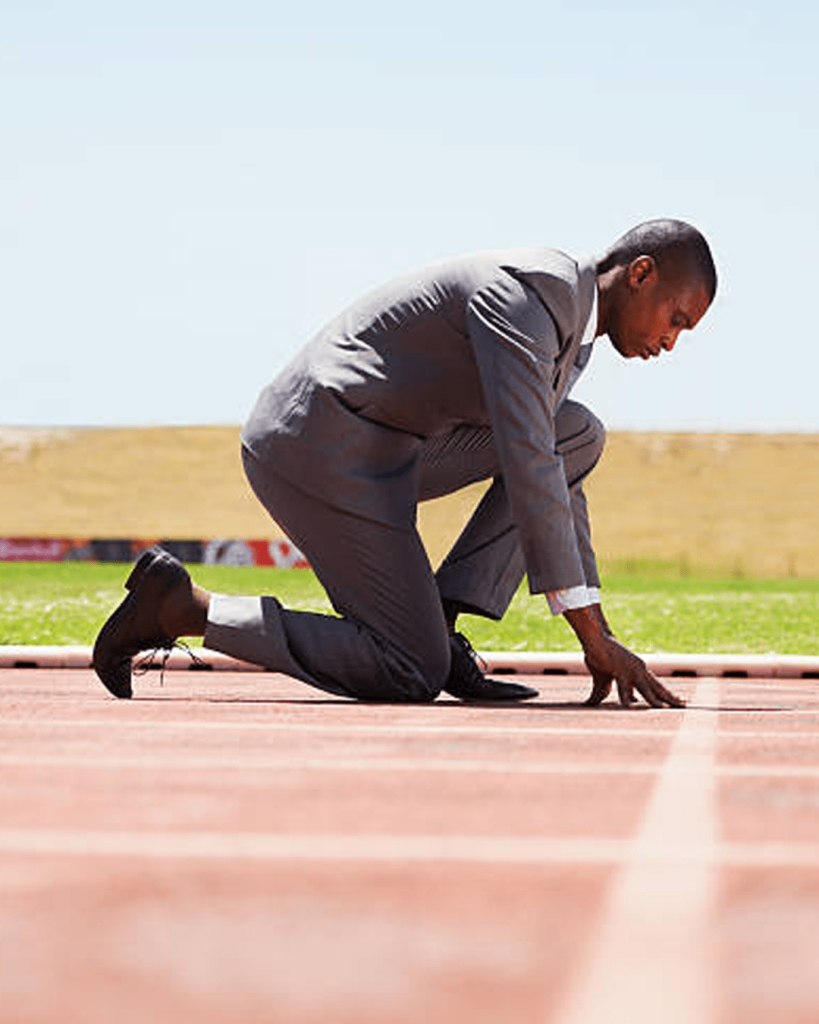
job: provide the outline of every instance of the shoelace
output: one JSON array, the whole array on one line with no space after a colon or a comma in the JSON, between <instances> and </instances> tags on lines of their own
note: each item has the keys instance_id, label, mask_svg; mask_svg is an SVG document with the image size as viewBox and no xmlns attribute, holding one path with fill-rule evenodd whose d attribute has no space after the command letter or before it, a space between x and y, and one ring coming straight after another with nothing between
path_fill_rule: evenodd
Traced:
<instances>
[{"instance_id":1,"label":"shoelace","mask_svg":"<svg viewBox=\"0 0 819 1024\"><path fill-rule=\"evenodd\" d=\"M160 664L160 686L164 686L164 675L168 661L174 649L179 649L187 654L196 668L204 669L208 667L207 663L197 656L187 643L175 641L169 646L157 646L151 651L144 654L139 660L134 662L132 666L132 676L143 676L153 668L157 655L162 651L162 656Z\"/></svg>"},{"instance_id":2,"label":"shoelace","mask_svg":"<svg viewBox=\"0 0 819 1024\"><path fill-rule=\"evenodd\" d=\"M463 633L455 633L454 635L465 654L469 657L476 669L483 676L488 668L487 664L480 654L473 648L468 638Z\"/></svg>"}]
</instances>

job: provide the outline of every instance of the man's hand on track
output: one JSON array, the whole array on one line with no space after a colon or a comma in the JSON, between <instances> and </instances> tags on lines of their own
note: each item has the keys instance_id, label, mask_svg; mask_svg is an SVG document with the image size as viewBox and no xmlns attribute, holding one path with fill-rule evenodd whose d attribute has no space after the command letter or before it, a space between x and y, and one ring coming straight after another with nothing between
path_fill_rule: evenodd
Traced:
<instances>
[{"instance_id":1,"label":"man's hand on track","mask_svg":"<svg viewBox=\"0 0 819 1024\"><path fill-rule=\"evenodd\" d=\"M602 703L610 694L612 686L616 683L620 703L627 708L634 703L638 693L651 707L685 707L685 702L663 686L657 677L648 669L644 661L621 644L612 634L599 604L567 611L563 613L583 646L586 664L592 676L592 690L586 701L587 705L596 706Z\"/></svg>"},{"instance_id":2,"label":"man's hand on track","mask_svg":"<svg viewBox=\"0 0 819 1024\"><path fill-rule=\"evenodd\" d=\"M651 707L685 707L685 702L667 689L647 667L644 662L613 638L608 636L606 645L595 644L595 652L586 652L586 664L592 676L592 690L585 703L591 706L598 706L607 698L616 682L620 704L629 707L635 702L637 692Z\"/></svg>"}]
</instances>

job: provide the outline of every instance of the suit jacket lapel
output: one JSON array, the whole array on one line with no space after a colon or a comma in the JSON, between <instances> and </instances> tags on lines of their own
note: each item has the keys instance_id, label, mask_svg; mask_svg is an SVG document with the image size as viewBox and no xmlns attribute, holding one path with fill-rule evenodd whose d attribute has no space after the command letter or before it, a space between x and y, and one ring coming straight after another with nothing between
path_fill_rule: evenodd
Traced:
<instances>
[{"instance_id":1,"label":"suit jacket lapel","mask_svg":"<svg viewBox=\"0 0 819 1024\"><path fill-rule=\"evenodd\" d=\"M564 395L571 369L577 357L593 302L596 284L595 262L592 258L576 261L554 250L521 250L521 262L514 265L504 263L503 268L536 291L554 320L560 340L560 350L556 359L551 398L555 408Z\"/></svg>"},{"instance_id":2,"label":"suit jacket lapel","mask_svg":"<svg viewBox=\"0 0 819 1024\"><path fill-rule=\"evenodd\" d=\"M594 262L588 259L578 265L578 290L575 322L573 331L567 338L556 362L556 370L553 387L557 404L563 399L567 385L570 371L577 357L593 302L596 277Z\"/></svg>"}]
</instances>

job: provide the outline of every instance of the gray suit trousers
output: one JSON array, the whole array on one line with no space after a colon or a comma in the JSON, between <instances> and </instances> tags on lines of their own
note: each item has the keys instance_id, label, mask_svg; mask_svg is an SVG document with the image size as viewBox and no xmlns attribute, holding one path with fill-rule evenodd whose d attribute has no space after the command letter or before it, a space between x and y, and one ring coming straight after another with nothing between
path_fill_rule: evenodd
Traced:
<instances>
[{"instance_id":1,"label":"gray suit trousers","mask_svg":"<svg viewBox=\"0 0 819 1024\"><path fill-rule=\"evenodd\" d=\"M285 609L274 597L212 596L204 646L290 675L327 692L360 700L410 702L433 700L446 682L450 663L450 644L441 601L457 601L468 611L496 619L502 617L524 576L524 563L502 478L496 476L498 467L489 428L465 427L428 439L422 452L419 501L453 492L473 482L495 478L438 572L434 574L416 528L400 529L334 507L330 493L324 501L298 489L244 449L245 469L251 486L266 509L308 559L339 617ZM583 405L566 400L555 417L557 443L572 498L572 510L588 586L599 586L581 482L599 460L605 437L603 426Z\"/></svg>"}]
</instances>

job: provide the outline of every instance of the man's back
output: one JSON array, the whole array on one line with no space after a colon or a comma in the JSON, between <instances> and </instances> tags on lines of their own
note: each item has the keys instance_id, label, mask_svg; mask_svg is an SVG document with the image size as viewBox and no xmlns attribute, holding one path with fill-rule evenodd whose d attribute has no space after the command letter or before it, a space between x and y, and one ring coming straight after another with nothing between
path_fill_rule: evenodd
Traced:
<instances>
[{"instance_id":1,"label":"man's back","mask_svg":"<svg viewBox=\"0 0 819 1024\"><path fill-rule=\"evenodd\" d=\"M527 301L549 311L552 331L534 340L542 346L532 357L555 360L566 335L574 326L578 271L575 262L555 250L529 248L486 252L451 260L399 278L369 293L327 324L262 394L245 431L245 441L253 451L266 446L265 437L294 430L298 419L313 413L313 397L316 390L328 390L348 409L364 419L423 438L460 424L487 425L490 421L485 398L486 382L480 379L469 321L470 303L494 291L498 305L520 306ZM529 273L537 276L543 286L522 296L521 280L529 284Z\"/></svg>"}]
</instances>

